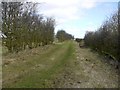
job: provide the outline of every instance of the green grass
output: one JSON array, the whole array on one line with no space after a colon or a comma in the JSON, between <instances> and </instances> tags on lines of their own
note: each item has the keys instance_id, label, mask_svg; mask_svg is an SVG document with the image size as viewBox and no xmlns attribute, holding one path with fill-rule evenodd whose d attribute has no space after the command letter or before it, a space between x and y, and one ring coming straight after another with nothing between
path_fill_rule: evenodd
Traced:
<instances>
[{"instance_id":1,"label":"green grass","mask_svg":"<svg viewBox=\"0 0 120 90\"><path fill-rule=\"evenodd\" d=\"M3 46L2 47L2 55L6 55L8 52L8 51L7 47Z\"/></svg>"},{"instance_id":2,"label":"green grass","mask_svg":"<svg viewBox=\"0 0 120 90\"><path fill-rule=\"evenodd\" d=\"M59 43L58 43L54 45L50 45L47 49L43 49L39 48L33 49L23 52L13 55L12 58L17 59L14 63L12 63L6 66L3 66L3 78L4 82L3 84L3 88L60 88L68 88L66 87L74 88L78 87L85 88L89 87L90 88L101 88L111 86L111 87L115 87L118 85L117 82L117 73L114 72L116 72L113 68L101 61L102 59L98 54L91 52L89 48L79 48L78 44L74 42L70 41L67 42ZM23 58L24 56L24 63L22 59L18 59L19 58ZM7 56L7 60L8 59L12 57ZM37 49L37 54L34 54L34 51L35 53ZM95 65L92 67L93 63ZM18 75L17 77L15 76ZM103 76L105 75L106 77ZM82 83L77 83L80 82ZM42 53L41 51L42 49Z\"/></svg>"},{"instance_id":3,"label":"green grass","mask_svg":"<svg viewBox=\"0 0 120 90\"><path fill-rule=\"evenodd\" d=\"M66 42L64 43L55 45L53 49L41 56L42 55L35 57L31 58L26 64L19 63L19 65L15 68L15 65L11 65L9 68L9 69L11 68L14 72L15 71L14 73L19 71L23 69L29 70L28 71L28 72L29 73L23 74L18 78L17 78L12 82L8 84L5 84L4 87L22 87L27 88L25 87L29 88L28 87L34 88L38 87L39 89L39 87L44 88L52 87L53 81L59 73L61 73L64 68L64 64L69 62L73 57L74 48L73 47L73 43L71 42ZM36 65L37 64L41 64L45 67L41 68L43 69L39 68L39 67L34 70L33 70L28 69ZM6 68L5 67L4 72L6 72L8 68ZM54 58L53 62L52 60L51 62L51 58ZM21 67L22 66L22 69L20 69ZM8 75L4 76L7 77L7 76ZM12 69L17 69L15 70Z\"/></svg>"},{"instance_id":4,"label":"green grass","mask_svg":"<svg viewBox=\"0 0 120 90\"><path fill-rule=\"evenodd\" d=\"M7 47L3 46L2 45L2 40L0 40L0 55L5 54L9 51L8 50Z\"/></svg>"},{"instance_id":5,"label":"green grass","mask_svg":"<svg viewBox=\"0 0 120 90\"><path fill-rule=\"evenodd\" d=\"M52 48L48 49L47 53L45 49L42 53L43 54L41 54L37 56L33 55L25 58L25 60L27 62L24 63L20 60L22 59L17 59L23 57L22 55L20 57L16 57L14 58L19 60L15 60L17 61L16 62L7 66L8 67L3 67L3 79L5 76L5 78L9 76L7 75L14 75L14 73L19 74L20 71L25 70L29 70L31 66L32 67L33 67L37 64L41 63L42 64L46 62L45 58L46 60L47 56L48 58L50 54L51 56L51 52L55 52L57 49L58 51L61 46L60 44L59 46L58 45L54 46L54 48ZM24 54L26 53L22 54L24 55L24 57L27 56L25 55L29 53ZM10 74L9 72L10 70Z\"/></svg>"}]
</instances>

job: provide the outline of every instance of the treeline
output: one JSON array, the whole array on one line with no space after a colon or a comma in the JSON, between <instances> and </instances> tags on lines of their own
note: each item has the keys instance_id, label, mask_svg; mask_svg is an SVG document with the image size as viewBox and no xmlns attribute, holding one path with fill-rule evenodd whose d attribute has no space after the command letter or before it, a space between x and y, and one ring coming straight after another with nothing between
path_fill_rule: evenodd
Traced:
<instances>
[{"instance_id":1,"label":"treeline","mask_svg":"<svg viewBox=\"0 0 120 90\"><path fill-rule=\"evenodd\" d=\"M76 38L75 41L79 43L84 40L81 38Z\"/></svg>"},{"instance_id":2,"label":"treeline","mask_svg":"<svg viewBox=\"0 0 120 90\"><path fill-rule=\"evenodd\" d=\"M70 35L72 34L69 34L63 30L59 30L56 35L56 37L58 40L58 41L62 42L66 40L70 40L74 39L74 36Z\"/></svg>"},{"instance_id":3,"label":"treeline","mask_svg":"<svg viewBox=\"0 0 120 90\"><path fill-rule=\"evenodd\" d=\"M3 42L3 46L4 44L8 49L9 52L17 52L24 49L29 48L31 49L37 47L41 45L46 45L52 43L54 39L54 35L55 21L53 18L45 17L40 14L38 14L37 9L38 3L24 2L25 3L19 2L1 2L2 10L2 33L6 36L2 38Z\"/></svg>"},{"instance_id":4,"label":"treeline","mask_svg":"<svg viewBox=\"0 0 120 90\"><path fill-rule=\"evenodd\" d=\"M119 55L118 54L119 45L118 47L118 13L114 13L109 19L104 22L98 30L94 32L90 31L91 32L86 32L84 39L85 43L85 45L90 47L95 50L101 53L107 54L113 57L114 59L118 59Z\"/></svg>"}]
</instances>

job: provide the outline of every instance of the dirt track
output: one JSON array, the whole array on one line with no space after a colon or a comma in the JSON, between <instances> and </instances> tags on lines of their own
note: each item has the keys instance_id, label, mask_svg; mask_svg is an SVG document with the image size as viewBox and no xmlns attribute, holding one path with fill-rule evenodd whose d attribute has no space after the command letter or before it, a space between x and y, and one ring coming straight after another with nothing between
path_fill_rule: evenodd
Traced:
<instances>
[{"instance_id":1,"label":"dirt track","mask_svg":"<svg viewBox=\"0 0 120 90\"><path fill-rule=\"evenodd\" d=\"M117 88L118 86L118 71L110 65L104 62L103 58L99 55L87 48L79 48L79 46L76 42L72 41L73 42L68 42L56 44L54 45L41 48L33 49L31 53L31 51L27 51L17 55L4 56L6 60L15 60L7 65L3 65L3 87L22 87L27 88L25 87L36 88L44 88L48 87L59 88L57 87L64 88Z\"/></svg>"},{"instance_id":2,"label":"dirt track","mask_svg":"<svg viewBox=\"0 0 120 90\"><path fill-rule=\"evenodd\" d=\"M103 58L99 55L94 52L91 52L91 50L87 48L79 48L78 44L76 42L75 44L75 50L76 50L74 54L76 54L76 59L73 60L70 65L69 64L67 68L66 66L64 73L60 75L60 78L55 82L59 82L58 83L56 87L61 87L65 88L63 87L69 88L67 87L74 88L117 88L118 86L118 70L114 68L114 67L107 63L105 63Z\"/></svg>"}]
</instances>

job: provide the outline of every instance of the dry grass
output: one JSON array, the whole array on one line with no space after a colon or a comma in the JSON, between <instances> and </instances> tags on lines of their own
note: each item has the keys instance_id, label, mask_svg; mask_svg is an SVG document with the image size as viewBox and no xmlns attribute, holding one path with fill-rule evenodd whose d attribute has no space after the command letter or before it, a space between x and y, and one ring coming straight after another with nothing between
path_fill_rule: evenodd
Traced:
<instances>
[{"instance_id":1,"label":"dry grass","mask_svg":"<svg viewBox=\"0 0 120 90\"><path fill-rule=\"evenodd\" d=\"M104 61L102 57L98 54L94 52L91 52L91 50L87 48L79 48L78 44L72 41L70 42L65 42L48 46L36 48L31 50L22 51L17 54L9 54L5 56L4 55L3 75L3 87L8 87L35 88L59 88L57 87L64 88L117 88L118 84L118 79L117 70L112 67L107 63L103 62ZM5 63L7 62L8 64Z\"/></svg>"},{"instance_id":2,"label":"dry grass","mask_svg":"<svg viewBox=\"0 0 120 90\"><path fill-rule=\"evenodd\" d=\"M46 47L33 49L34 50L30 51L21 52L17 54L9 54L9 55L5 57L6 61L10 63L6 65L4 62L3 69L3 87L37 87L52 87L53 81L52 81L61 71L64 67L63 66L71 56L72 52L73 52L72 47L72 43L70 42L65 42L67 43L58 44Z\"/></svg>"}]
</instances>

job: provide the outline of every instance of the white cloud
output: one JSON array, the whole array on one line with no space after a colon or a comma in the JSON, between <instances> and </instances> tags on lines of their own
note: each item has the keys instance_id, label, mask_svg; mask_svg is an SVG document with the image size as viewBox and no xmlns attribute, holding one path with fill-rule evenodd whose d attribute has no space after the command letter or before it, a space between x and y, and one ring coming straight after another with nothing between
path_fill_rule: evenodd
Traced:
<instances>
[{"instance_id":1,"label":"white cloud","mask_svg":"<svg viewBox=\"0 0 120 90\"><path fill-rule=\"evenodd\" d=\"M64 27L64 26L67 22L71 22L75 20L79 20L84 17L84 11L85 9L89 9L94 8L97 4L97 2L110 2L110 1L112 2L113 0L107 1L109 0L103 0L105 1L101 0L102 1L94 0L34 0L34 2L37 2L42 3L39 8L41 14L42 13L44 15L49 17L50 16L54 17L56 21L58 26L57 25L55 32L58 29L63 29L67 31L67 32L71 34L76 35L76 37L84 37L85 31L89 30L90 31L94 30L96 27L97 26L93 26L95 25L90 23L85 27L87 28L81 28L71 27L73 26L69 27L68 25ZM84 36L80 36L80 34L82 35ZM28 0L30 1L32 0ZM66 27L68 28L65 28ZM81 34L82 33L84 34Z\"/></svg>"},{"instance_id":2,"label":"white cloud","mask_svg":"<svg viewBox=\"0 0 120 90\"><path fill-rule=\"evenodd\" d=\"M75 38L84 38L85 33L86 29L83 29L82 27L82 29L78 27L70 25L66 25L68 26L63 26L63 28L62 28L59 26L56 27L55 32L56 34L58 30L62 29L66 31L68 33L74 35Z\"/></svg>"},{"instance_id":3,"label":"white cloud","mask_svg":"<svg viewBox=\"0 0 120 90\"><path fill-rule=\"evenodd\" d=\"M59 2L54 3L56 2L47 3L49 2L45 3L46 5L45 4L46 7L45 8L48 8L44 10L44 5L43 5L42 9L43 7L43 11L40 13L42 13L46 16L51 16L55 17L57 22L60 23L66 22L70 20L78 19L77 13L78 13L79 8L75 6L75 3L70 2L68 3L64 1L68 1L67 0L63 1L64 3L60 3L62 2L62 0ZM72 1L74 0L70 0Z\"/></svg>"},{"instance_id":4,"label":"white cloud","mask_svg":"<svg viewBox=\"0 0 120 90\"><path fill-rule=\"evenodd\" d=\"M75 38L84 38L85 33L87 32L85 31L93 31L99 27L92 22L87 22L89 23L85 26L87 27L83 27L79 28L81 27L70 26L64 27L67 32L73 35L75 35Z\"/></svg>"},{"instance_id":5,"label":"white cloud","mask_svg":"<svg viewBox=\"0 0 120 90\"><path fill-rule=\"evenodd\" d=\"M81 4L82 8L87 8L85 9L93 8L95 6L96 2L95 0L84 0Z\"/></svg>"},{"instance_id":6,"label":"white cloud","mask_svg":"<svg viewBox=\"0 0 120 90\"><path fill-rule=\"evenodd\" d=\"M98 26L92 22L89 22L87 26L85 26L87 27L83 29L86 31L93 31L98 28Z\"/></svg>"},{"instance_id":7,"label":"white cloud","mask_svg":"<svg viewBox=\"0 0 120 90\"><path fill-rule=\"evenodd\" d=\"M68 7L64 8L63 7L59 8L56 8L48 10L41 12L46 16L51 16L55 17L56 21L59 23L67 22L71 20L75 20L80 18L79 17L77 14L78 10L78 8L74 7Z\"/></svg>"},{"instance_id":8,"label":"white cloud","mask_svg":"<svg viewBox=\"0 0 120 90\"><path fill-rule=\"evenodd\" d=\"M36 2L42 3L40 2L44 3L42 2L49 4L59 6L64 6L71 5L75 4L81 0L34 0L35 3ZM29 0L29 1L33 1L33 0Z\"/></svg>"},{"instance_id":9,"label":"white cloud","mask_svg":"<svg viewBox=\"0 0 120 90\"><path fill-rule=\"evenodd\" d=\"M36 0L36 1L34 0L34 2L37 2L42 3L40 9L40 13L44 14L46 16L52 16L56 19L57 23L63 23L68 22L73 20L77 20L81 18L82 18L83 14L82 10L85 9L89 9L95 6L95 2L93 0L90 2L87 0L81 1L83 0ZM87 3L88 2L90 3Z\"/></svg>"},{"instance_id":10,"label":"white cloud","mask_svg":"<svg viewBox=\"0 0 120 90\"><path fill-rule=\"evenodd\" d=\"M79 28L75 27L70 28L65 30L69 30L67 32L73 35L75 35L75 38L84 38L84 36L85 32Z\"/></svg>"},{"instance_id":11,"label":"white cloud","mask_svg":"<svg viewBox=\"0 0 120 90\"><path fill-rule=\"evenodd\" d=\"M44 15L49 17L50 16L54 17L56 21L57 25L56 30L55 28L55 33L58 29L62 29L67 30L65 31L76 36L77 37L84 37L84 29L83 31L81 30L79 29L81 28L76 27L68 26L70 25L64 26L66 23L72 22L76 20L79 20L84 17L84 15L83 10L86 9L90 9L94 7L96 3L95 2L94 0L90 1L86 0L36 0L36 1L34 0L34 2L37 2L42 3L40 7L39 6L40 13L42 13ZM83 33L83 36L80 36L81 33Z\"/></svg>"}]
</instances>

